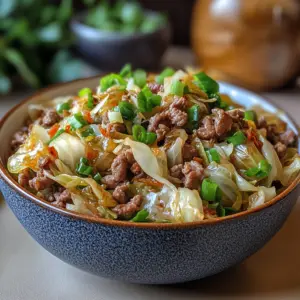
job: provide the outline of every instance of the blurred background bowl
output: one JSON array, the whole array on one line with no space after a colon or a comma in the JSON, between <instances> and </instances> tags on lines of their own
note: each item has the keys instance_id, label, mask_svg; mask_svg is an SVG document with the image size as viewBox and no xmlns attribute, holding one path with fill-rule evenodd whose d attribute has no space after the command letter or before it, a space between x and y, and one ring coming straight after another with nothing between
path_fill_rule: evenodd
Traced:
<instances>
[{"instance_id":1,"label":"blurred background bowl","mask_svg":"<svg viewBox=\"0 0 300 300\"><path fill-rule=\"evenodd\" d=\"M94 28L85 24L86 13L81 13L74 16L71 21L71 29L74 34L76 39L75 44L78 52L84 56L89 62L105 71L108 70L118 70L128 62L130 62L135 69L136 67L155 70L159 68L162 57L170 43L171 37L171 28L168 22L166 21L165 25L152 32L146 33L137 32L135 33L110 32ZM154 15L158 13L148 10L144 12L147 15Z\"/></svg>"}]
</instances>

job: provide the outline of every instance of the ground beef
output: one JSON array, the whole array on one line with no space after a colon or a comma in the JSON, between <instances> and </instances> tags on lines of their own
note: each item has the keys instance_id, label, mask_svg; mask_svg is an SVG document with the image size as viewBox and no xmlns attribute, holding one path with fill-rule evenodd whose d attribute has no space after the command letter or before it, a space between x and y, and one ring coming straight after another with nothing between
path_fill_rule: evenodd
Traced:
<instances>
[{"instance_id":1,"label":"ground beef","mask_svg":"<svg viewBox=\"0 0 300 300\"><path fill-rule=\"evenodd\" d=\"M126 131L126 126L124 124L120 123L109 123L107 126L107 132L111 133L116 132L125 133Z\"/></svg>"},{"instance_id":2,"label":"ground beef","mask_svg":"<svg viewBox=\"0 0 300 300\"><path fill-rule=\"evenodd\" d=\"M41 157L39 160L38 164L40 168L44 169L48 169L49 165L51 162L51 160L49 156L45 156L47 157Z\"/></svg>"},{"instance_id":3,"label":"ground beef","mask_svg":"<svg viewBox=\"0 0 300 300\"><path fill-rule=\"evenodd\" d=\"M187 162L185 163L182 171L185 177L184 180L184 185L186 188L193 189L199 189L199 188L204 176L204 169L202 165L199 162L195 161L190 161L192 162Z\"/></svg>"},{"instance_id":4,"label":"ground beef","mask_svg":"<svg viewBox=\"0 0 300 300\"><path fill-rule=\"evenodd\" d=\"M157 138L157 142L163 141L164 140L166 135L170 130L171 129L167 126L163 124L159 124L158 127L158 129L156 131Z\"/></svg>"},{"instance_id":5,"label":"ground beef","mask_svg":"<svg viewBox=\"0 0 300 300\"><path fill-rule=\"evenodd\" d=\"M29 187L37 191L40 191L45 189L48 188L55 183L52 179L49 178L44 175L44 171L45 170L41 169L36 173L36 175L33 179L29 180Z\"/></svg>"},{"instance_id":6,"label":"ground beef","mask_svg":"<svg viewBox=\"0 0 300 300\"><path fill-rule=\"evenodd\" d=\"M106 185L107 189L113 189L117 187L118 183L115 179L113 175L107 175L102 178L102 182Z\"/></svg>"},{"instance_id":7,"label":"ground beef","mask_svg":"<svg viewBox=\"0 0 300 300\"><path fill-rule=\"evenodd\" d=\"M127 161L125 153L122 153L116 157L113 162L111 166L112 174L117 182L121 182L126 180L127 175L128 161Z\"/></svg>"},{"instance_id":8,"label":"ground beef","mask_svg":"<svg viewBox=\"0 0 300 300\"><path fill-rule=\"evenodd\" d=\"M163 85L159 84L155 82L150 82L152 83L148 83L148 86L152 93L154 94L158 94L158 92L163 92L164 88Z\"/></svg>"},{"instance_id":9,"label":"ground beef","mask_svg":"<svg viewBox=\"0 0 300 300\"><path fill-rule=\"evenodd\" d=\"M158 113L156 114L149 119L149 122L148 131L152 132L156 132L161 124L165 125L167 127L171 127L171 122L169 118L168 112L166 111L162 111L164 112Z\"/></svg>"},{"instance_id":10,"label":"ground beef","mask_svg":"<svg viewBox=\"0 0 300 300\"><path fill-rule=\"evenodd\" d=\"M61 118L57 112L53 109L48 109L44 111L38 122L38 123L44 127L50 127L61 120Z\"/></svg>"},{"instance_id":11,"label":"ground beef","mask_svg":"<svg viewBox=\"0 0 300 300\"><path fill-rule=\"evenodd\" d=\"M223 109L215 108L211 110L214 115L214 123L215 131L218 137L222 137L223 136L228 132L230 131L232 127L233 121L229 114L226 113Z\"/></svg>"},{"instance_id":12,"label":"ground beef","mask_svg":"<svg viewBox=\"0 0 300 300\"><path fill-rule=\"evenodd\" d=\"M127 193L129 189L129 183L127 182L117 186L113 192L113 197L118 203L123 204L127 203L128 201L128 197Z\"/></svg>"},{"instance_id":13,"label":"ground beef","mask_svg":"<svg viewBox=\"0 0 300 300\"><path fill-rule=\"evenodd\" d=\"M25 126L23 127L13 135L11 143L11 149L14 151L21 145L24 143L28 136L28 134L29 130L27 126Z\"/></svg>"},{"instance_id":14,"label":"ground beef","mask_svg":"<svg viewBox=\"0 0 300 300\"><path fill-rule=\"evenodd\" d=\"M179 109L175 107L173 108L171 108L168 112L168 117L172 124L173 125L177 127L182 127L186 124L188 120L188 116L186 112L182 111Z\"/></svg>"},{"instance_id":15,"label":"ground beef","mask_svg":"<svg viewBox=\"0 0 300 300\"><path fill-rule=\"evenodd\" d=\"M128 163L131 165L135 163L136 162L134 158L133 153L131 149L129 149L125 151L125 155Z\"/></svg>"},{"instance_id":16,"label":"ground beef","mask_svg":"<svg viewBox=\"0 0 300 300\"><path fill-rule=\"evenodd\" d=\"M200 139L207 140L214 139L216 136L215 128L214 126L214 122L211 116L207 116L203 118L202 122L202 126L197 130L197 134Z\"/></svg>"},{"instance_id":17,"label":"ground beef","mask_svg":"<svg viewBox=\"0 0 300 300\"><path fill-rule=\"evenodd\" d=\"M27 168L23 170L18 174L18 183L23 187L28 187L29 185L29 181L31 178L30 170L31 169Z\"/></svg>"},{"instance_id":18,"label":"ground beef","mask_svg":"<svg viewBox=\"0 0 300 300\"><path fill-rule=\"evenodd\" d=\"M286 153L287 149L287 146L284 144L280 142L277 142L274 147L280 159L284 157Z\"/></svg>"},{"instance_id":19,"label":"ground beef","mask_svg":"<svg viewBox=\"0 0 300 300\"><path fill-rule=\"evenodd\" d=\"M186 161L191 161L194 157L198 157L199 155L197 149L192 145L185 143L183 147L183 152L182 150L183 156L183 160Z\"/></svg>"},{"instance_id":20,"label":"ground beef","mask_svg":"<svg viewBox=\"0 0 300 300\"><path fill-rule=\"evenodd\" d=\"M186 97L183 97L175 96L172 103L170 105L170 109L176 108L181 110L185 110L187 107L189 103Z\"/></svg>"},{"instance_id":21,"label":"ground beef","mask_svg":"<svg viewBox=\"0 0 300 300\"><path fill-rule=\"evenodd\" d=\"M140 166L136 161L135 163L133 163L130 169L131 172L135 175L137 175L141 173L142 172L143 172Z\"/></svg>"},{"instance_id":22,"label":"ground beef","mask_svg":"<svg viewBox=\"0 0 300 300\"><path fill-rule=\"evenodd\" d=\"M127 219L131 218L134 214L140 210L140 207L143 201L143 199L141 195L135 195L128 203L124 204L120 204L115 207L112 209L120 218Z\"/></svg>"},{"instance_id":23,"label":"ground beef","mask_svg":"<svg viewBox=\"0 0 300 300\"><path fill-rule=\"evenodd\" d=\"M174 166L170 168L169 172L171 177L177 178L178 179L182 179L183 175L182 171L183 169L183 164L177 164L179 165L174 165Z\"/></svg>"},{"instance_id":24,"label":"ground beef","mask_svg":"<svg viewBox=\"0 0 300 300\"><path fill-rule=\"evenodd\" d=\"M51 204L53 204L61 208L65 208L67 203L72 201L71 194L67 189L62 190L64 191L59 191L54 193L54 197L55 201Z\"/></svg>"},{"instance_id":25,"label":"ground beef","mask_svg":"<svg viewBox=\"0 0 300 300\"><path fill-rule=\"evenodd\" d=\"M244 119L244 115L245 115L244 111L240 109L234 109L232 110L226 111L227 114L231 117L233 121L237 122Z\"/></svg>"},{"instance_id":26,"label":"ground beef","mask_svg":"<svg viewBox=\"0 0 300 300\"><path fill-rule=\"evenodd\" d=\"M257 124L257 126L260 130L261 128L265 128L267 127L267 123L264 117L262 116L261 115L258 119Z\"/></svg>"},{"instance_id":27,"label":"ground beef","mask_svg":"<svg viewBox=\"0 0 300 300\"><path fill-rule=\"evenodd\" d=\"M281 142L287 146L291 146L294 145L294 144L296 140L296 136L294 132L292 130L288 129L287 131L281 134L280 135L279 137Z\"/></svg>"}]
</instances>

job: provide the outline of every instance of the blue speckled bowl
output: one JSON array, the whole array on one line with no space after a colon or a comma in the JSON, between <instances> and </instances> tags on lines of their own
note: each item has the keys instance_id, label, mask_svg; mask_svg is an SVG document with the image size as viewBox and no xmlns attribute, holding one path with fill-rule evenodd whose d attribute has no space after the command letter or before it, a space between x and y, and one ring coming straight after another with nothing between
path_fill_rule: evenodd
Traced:
<instances>
[{"instance_id":1,"label":"blue speckled bowl","mask_svg":"<svg viewBox=\"0 0 300 300\"><path fill-rule=\"evenodd\" d=\"M72 94L82 87L96 87L99 78L93 78L71 82L46 89L26 100L7 113L0 123L0 138L2 145L0 152L0 158L1 190L10 208L24 227L37 242L50 252L64 261L89 272L105 277L137 283L156 284L176 283L198 279L217 273L240 262L260 249L281 227L290 213L299 195L299 187L300 176L281 194L269 202L260 207L225 218L192 223L178 224L153 224L149 223L139 224L117 221L103 220L81 215L57 208L29 193L16 183L7 171L5 166L9 153L9 142L12 135L21 125L26 116L28 103L39 103L56 96ZM294 131L298 133L295 123L285 114L261 97L250 92L225 83L221 83L222 92L228 93L235 101L248 107L258 103L263 105L265 109L274 112L278 112Z\"/></svg>"}]
</instances>

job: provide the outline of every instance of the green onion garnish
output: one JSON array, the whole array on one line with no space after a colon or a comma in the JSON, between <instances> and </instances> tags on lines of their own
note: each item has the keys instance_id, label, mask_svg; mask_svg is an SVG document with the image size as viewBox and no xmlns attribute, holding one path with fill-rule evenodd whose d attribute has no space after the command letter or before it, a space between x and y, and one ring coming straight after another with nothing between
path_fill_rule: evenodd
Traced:
<instances>
[{"instance_id":1,"label":"green onion garnish","mask_svg":"<svg viewBox=\"0 0 300 300\"><path fill-rule=\"evenodd\" d=\"M100 82L100 86L101 92L103 92L107 90L109 88L115 85L118 85L122 87L123 88L127 85L126 81L118 74L113 73L111 74L110 74L101 78Z\"/></svg>"},{"instance_id":2,"label":"green onion garnish","mask_svg":"<svg viewBox=\"0 0 300 300\"><path fill-rule=\"evenodd\" d=\"M170 90L171 94L173 94L179 96L183 96L184 94L185 84L181 82L178 80L176 81L174 81L171 86L171 92Z\"/></svg>"},{"instance_id":3,"label":"green onion garnish","mask_svg":"<svg viewBox=\"0 0 300 300\"><path fill-rule=\"evenodd\" d=\"M136 69L138 70L135 70L133 74L134 82L135 84L141 88L142 88L146 85L147 79L147 75L145 71L141 69Z\"/></svg>"},{"instance_id":4,"label":"green onion garnish","mask_svg":"<svg viewBox=\"0 0 300 300\"><path fill-rule=\"evenodd\" d=\"M268 176L272 168L272 165L266 160L261 160L258 164L258 166L256 167L251 168L247 170L246 170L244 174L249 177L255 177L259 179L264 178Z\"/></svg>"},{"instance_id":5,"label":"green onion garnish","mask_svg":"<svg viewBox=\"0 0 300 300\"><path fill-rule=\"evenodd\" d=\"M197 85L211 98L210 94L218 93L219 91L219 84L205 73L203 72L201 72L194 75L195 83Z\"/></svg>"},{"instance_id":6,"label":"green onion garnish","mask_svg":"<svg viewBox=\"0 0 300 300\"><path fill-rule=\"evenodd\" d=\"M200 109L198 105L193 105L192 107L188 108L187 112L188 116L188 125L190 129L195 129L199 127L199 109Z\"/></svg>"},{"instance_id":7,"label":"green onion garnish","mask_svg":"<svg viewBox=\"0 0 300 300\"><path fill-rule=\"evenodd\" d=\"M135 109L134 105L126 101L120 101L118 105L118 109L120 112L122 116L125 120L133 120L135 117L136 116Z\"/></svg>"},{"instance_id":8,"label":"green onion garnish","mask_svg":"<svg viewBox=\"0 0 300 300\"><path fill-rule=\"evenodd\" d=\"M227 138L227 142L230 143L231 143L235 146L242 144L244 144L245 143L247 139L243 132L242 131L238 131L231 136L232 137Z\"/></svg>"},{"instance_id":9,"label":"green onion garnish","mask_svg":"<svg viewBox=\"0 0 300 300\"><path fill-rule=\"evenodd\" d=\"M157 138L157 136L155 133L151 132L147 132L145 128L143 126L139 125L134 125L132 129L133 133L133 137L135 141L141 142L147 144L153 144Z\"/></svg>"},{"instance_id":10,"label":"green onion garnish","mask_svg":"<svg viewBox=\"0 0 300 300\"><path fill-rule=\"evenodd\" d=\"M73 130L78 129L86 125L88 125L87 121L85 121L83 117L80 113L77 113L75 114L69 118L68 117L68 122L72 128Z\"/></svg>"},{"instance_id":11,"label":"green onion garnish","mask_svg":"<svg viewBox=\"0 0 300 300\"><path fill-rule=\"evenodd\" d=\"M98 171L98 174L97 172L93 178L97 183L101 183L102 177L100 173Z\"/></svg>"},{"instance_id":12,"label":"green onion garnish","mask_svg":"<svg viewBox=\"0 0 300 300\"><path fill-rule=\"evenodd\" d=\"M64 110L68 111L70 108L70 104L67 102L63 103L61 103L56 106L56 109L58 113L63 113Z\"/></svg>"},{"instance_id":13,"label":"green onion garnish","mask_svg":"<svg viewBox=\"0 0 300 300\"><path fill-rule=\"evenodd\" d=\"M257 118L257 116L255 112L256 111L249 110L247 111L245 111L244 118L246 120L250 120L254 122L256 122Z\"/></svg>"},{"instance_id":14,"label":"green onion garnish","mask_svg":"<svg viewBox=\"0 0 300 300\"><path fill-rule=\"evenodd\" d=\"M222 196L221 191L219 187L215 182L208 178L206 178L202 181L201 190L201 196L203 200L215 202L215 201L220 202Z\"/></svg>"},{"instance_id":15,"label":"green onion garnish","mask_svg":"<svg viewBox=\"0 0 300 300\"><path fill-rule=\"evenodd\" d=\"M88 128L81 132L81 136L84 137L92 136L96 136L96 135L93 128L89 126Z\"/></svg>"},{"instance_id":16,"label":"green onion garnish","mask_svg":"<svg viewBox=\"0 0 300 300\"><path fill-rule=\"evenodd\" d=\"M138 211L138 213L129 221L134 222L146 222L148 221L147 218L149 216L149 212L146 210L145 209Z\"/></svg>"},{"instance_id":17,"label":"green onion garnish","mask_svg":"<svg viewBox=\"0 0 300 300\"><path fill-rule=\"evenodd\" d=\"M124 78L129 77L130 77L132 70L131 64L125 64L121 70L120 72L120 76Z\"/></svg>"},{"instance_id":18,"label":"green onion garnish","mask_svg":"<svg viewBox=\"0 0 300 300\"><path fill-rule=\"evenodd\" d=\"M78 93L78 96L81 97L87 96L88 94L92 94L92 90L89 88L85 88L81 89Z\"/></svg>"},{"instance_id":19,"label":"green onion garnish","mask_svg":"<svg viewBox=\"0 0 300 300\"><path fill-rule=\"evenodd\" d=\"M77 166L76 171L77 173L83 176L88 176L92 173L93 169L91 166L88 166L84 164L81 163Z\"/></svg>"},{"instance_id":20,"label":"green onion garnish","mask_svg":"<svg viewBox=\"0 0 300 300\"><path fill-rule=\"evenodd\" d=\"M88 159L84 157L81 157L80 159L80 163L88 165L89 163Z\"/></svg>"},{"instance_id":21,"label":"green onion garnish","mask_svg":"<svg viewBox=\"0 0 300 300\"><path fill-rule=\"evenodd\" d=\"M210 162L214 161L218 163L220 163L220 156L218 152L215 148L212 148L206 151L206 153L208 158Z\"/></svg>"},{"instance_id":22,"label":"green onion garnish","mask_svg":"<svg viewBox=\"0 0 300 300\"><path fill-rule=\"evenodd\" d=\"M145 86L142 91L138 94L138 108L142 113L147 112L151 112L153 108L160 105L161 103L161 96L153 94L149 88L150 87Z\"/></svg>"},{"instance_id":23,"label":"green onion garnish","mask_svg":"<svg viewBox=\"0 0 300 300\"><path fill-rule=\"evenodd\" d=\"M49 140L47 144L49 145L50 143L63 133L66 131L63 129L59 129L53 137Z\"/></svg>"},{"instance_id":24,"label":"green onion garnish","mask_svg":"<svg viewBox=\"0 0 300 300\"><path fill-rule=\"evenodd\" d=\"M172 76L175 72L173 68L168 67L166 68L155 78L156 82L160 84L164 84L164 78Z\"/></svg>"}]
</instances>

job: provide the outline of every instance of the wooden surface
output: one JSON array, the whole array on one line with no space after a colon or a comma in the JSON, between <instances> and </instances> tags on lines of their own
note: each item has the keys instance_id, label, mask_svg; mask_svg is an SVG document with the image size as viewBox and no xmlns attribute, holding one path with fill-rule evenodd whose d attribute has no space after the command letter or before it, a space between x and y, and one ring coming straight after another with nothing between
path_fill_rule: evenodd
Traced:
<instances>
[{"instance_id":1,"label":"wooden surface","mask_svg":"<svg viewBox=\"0 0 300 300\"><path fill-rule=\"evenodd\" d=\"M155 299L170 300L223 299L300 299L300 239L298 238L300 225L300 204L298 203L282 229L264 248L241 264L215 276L194 282L170 286L149 286L121 283L97 277L86 273L64 263L50 254L37 244L26 232L18 222L6 205L0 199L0 300L69 300L151 300ZM295 89L266 94L269 98L288 112L300 124L300 91ZM172 49L165 58L165 63L177 67L193 63L193 57L190 51L183 49ZM23 98L25 92L18 92L0 99L0 114L2 115L11 107Z\"/></svg>"}]
</instances>

